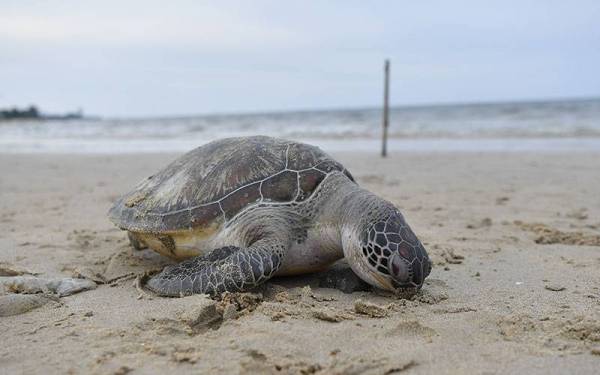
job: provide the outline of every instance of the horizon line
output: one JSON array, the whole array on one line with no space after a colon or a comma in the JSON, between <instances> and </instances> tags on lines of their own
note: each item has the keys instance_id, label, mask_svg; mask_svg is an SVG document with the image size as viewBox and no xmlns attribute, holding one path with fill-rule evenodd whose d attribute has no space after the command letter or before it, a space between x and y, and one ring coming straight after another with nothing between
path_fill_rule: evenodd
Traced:
<instances>
[{"instance_id":1,"label":"horizon line","mask_svg":"<svg viewBox=\"0 0 600 375\"><path fill-rule=\"evenodd\" d=\"M305 107L279 110L275 109L262 110L210 112L202 113L147 115L129 115L121 116L90 114L84 114L82 119L96 120L100 119L123 120L166 119L181 119L203 117L255 116L285 114L299 114L313 112L322 113L344 111L353 111L376 110L382 109L383 106L365 105L366 106L333 107L317 107L309 108ZM408 104L402 104L398 103L390 105L390 109L416 109L421 108L444 107L482 106L491 105L514 104L536 104L566 102L582 102L600 100L600 95L593 95L589 96L557 97L542 98L485 100L479 101L451 101L431 102ZM37 107L41 113L47 114L39 105L35 104L24 105L23 109L33 105ZM21 108L13 105L5 108Z\"/></svg>"}]
</instances>

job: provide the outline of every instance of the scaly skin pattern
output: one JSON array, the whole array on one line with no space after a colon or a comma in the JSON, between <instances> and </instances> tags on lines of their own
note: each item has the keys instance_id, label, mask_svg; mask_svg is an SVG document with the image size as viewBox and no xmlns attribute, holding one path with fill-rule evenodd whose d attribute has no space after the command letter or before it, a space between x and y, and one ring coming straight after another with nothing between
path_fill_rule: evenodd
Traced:
<instances>
[{"instance_id":1,"label":"scaly skin pattern","mask_svg":"<svg viewBox=\"0 0 600 375\"><path fill-rule=\"evenodd\" d=\"M176 265L165 268L160 275L149 280L147 287L159 294L169 296L188 295L196 293L218 294L227 291L240 291L254 287L269 279L281 264L281 254L276 250L277 246L271 243L271 240L266 239L257 242L245 249L234 247L225 247L214 250L206 256L201 256L190 259Z\"/></svg>"}]
</instances>

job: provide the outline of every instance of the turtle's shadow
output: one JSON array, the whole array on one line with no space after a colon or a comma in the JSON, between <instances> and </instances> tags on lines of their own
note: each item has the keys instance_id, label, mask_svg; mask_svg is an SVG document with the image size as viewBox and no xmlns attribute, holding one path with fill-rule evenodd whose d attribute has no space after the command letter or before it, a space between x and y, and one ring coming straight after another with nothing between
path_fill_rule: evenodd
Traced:
<instances>
[{"instance_id":1,"label":"turtle's shadow","mask_svg":"<svg viewBox=\"0 0 600 375\"><path fill-rule=\"evenodd\" d=\"M274 278L269 281L285 287L290 288L309 286L312 288L325 288L336 289L348 294L361 291L370 291L374 288L364 281L357 275L352 270L346 261L343 259L334 263L325 270L320 272L293 276L283 276Z\"/></svg>"}]
</instances>

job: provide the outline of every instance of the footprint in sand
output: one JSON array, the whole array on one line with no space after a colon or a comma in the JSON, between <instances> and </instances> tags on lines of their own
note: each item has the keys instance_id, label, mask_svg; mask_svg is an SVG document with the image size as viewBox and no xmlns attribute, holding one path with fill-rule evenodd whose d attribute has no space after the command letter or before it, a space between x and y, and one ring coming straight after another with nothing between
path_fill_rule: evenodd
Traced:
<instances>
[{"instance_id":1,"label":"footprint in sand","mask_svg":"<svg viewBox=\"0 0 600 375\"><path fill-rule=\"evenodd\" d=\"M433 329L429 327L422 325L419 321L415 320L410 320L408 321L400 322L396 327L386 332L385 336L400 336L419 337L428 339L432 337L437 335L437 332Z\"/></svg>"},{"instance_id":2,"label":"footprint in sand","mask_svg":"<svg viewBox=\"0 0 600 375\"><path fill-rule=\"evenodd\" d=\"M600 235L586 234L578 231L574 232L567 232L556 229L540 223L526 223L518 220L513 223L523 230L532 232L536 235L535 242L539 244L560 244L567 245L590 246L600 246Z\"/></svg>"}]
</instances>

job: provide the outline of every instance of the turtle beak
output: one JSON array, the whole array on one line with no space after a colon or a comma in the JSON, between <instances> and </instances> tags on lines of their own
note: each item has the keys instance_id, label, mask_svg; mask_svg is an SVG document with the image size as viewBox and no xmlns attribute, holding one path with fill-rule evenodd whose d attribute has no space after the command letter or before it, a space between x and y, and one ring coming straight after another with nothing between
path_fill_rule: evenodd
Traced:
<instances>
[{"instance_id":1,"label":"turtle beak","mask_svg":"<svg viewBox=\"0 0 600 375\"><path fill-rule=\"evenodd\" d=\"M389 271L394 287L398 289L408 289L413 288L420 289L422 286L426 277L431 273L431 262L427 256L423 257L422 260L416 257L410 262L399 254L395 253L390 256L389 265Z\"/></svg>"}]
</instances>

